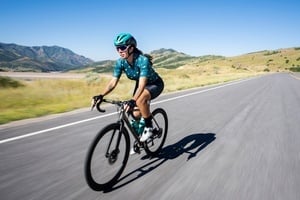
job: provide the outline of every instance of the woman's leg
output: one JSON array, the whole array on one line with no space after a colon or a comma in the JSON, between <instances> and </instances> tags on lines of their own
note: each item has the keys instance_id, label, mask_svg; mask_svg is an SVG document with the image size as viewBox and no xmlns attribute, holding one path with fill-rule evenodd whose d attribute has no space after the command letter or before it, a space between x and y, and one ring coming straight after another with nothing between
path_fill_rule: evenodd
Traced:
<instances>
[{"instance_id":1,"label":"woman's leg","mask_svg":"<svg viewBox=\"0 0 300 200\"><path fill-rule=\"evenodd\" d=\"M146 119L147 118L151 116L151 114L149 105L148 101L149 102L151 98L151 94L150 93L146 88L137 100L136 103L138 107L140 110L142 117Z\"/></svg>"},{"instance_id":2,"label":"woman's leg","mask_svg":"<svg viewBox=\"0 0 300 200\"><path fill-rule=\"evenodd\" d=\"M150 104L148 103L151 98L151 96L150 92L146 89L145 89L136 102L136 103L140 110L141 114L145 121L145 128L140 139L141 142L145 142L148 138L152 136L152 122L150 108Z\"/></svg>"},{"instance_id":3,"label":"woman's leg","mask_svg":"<svg viewBox=\"0 0 300 200\"><path fill-rule=\"evenodd\" d=\"M146 87L143 92L137 100L136 103L138 107L140 110L142 117L146 119L147 118L151 117L151 115L149 103L150 100L155 98L160 95L164 88L164 83L162 79L160 77L155 83L146 85ZM134 92L135 94L137 87L138 83L137 81L136 86ZM138 117L138 113L134 115Z\"/></svg>"}]
</instances>

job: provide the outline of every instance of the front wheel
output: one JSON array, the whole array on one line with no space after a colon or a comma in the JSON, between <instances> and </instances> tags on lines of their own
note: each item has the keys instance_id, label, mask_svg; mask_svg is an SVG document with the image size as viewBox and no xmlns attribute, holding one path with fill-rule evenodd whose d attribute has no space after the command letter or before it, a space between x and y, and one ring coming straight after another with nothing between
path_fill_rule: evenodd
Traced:
<instances>
[{"instance_id":1,"label":"front wheel","mask_svg":"<svg viewBox=\"0 0 300 200\"><path fill-rule=\"evenodd\" d=\"M126 129L122 129L120 132L120 124L116 123L114 124L110 124L100 131L92 142L88 150L86 157L84 169L85 175L86 180L89 186L94 190L99 191L107 189L112 187L116 183L118 179L121 175L127 163L129 154L130 142L128 133Z\"/></svg>"},{"instance_id":2,"label":"front wheel","mask_svg":"<svg viewBox=\"0 0 300 200\"><path fill-rule=\"evenodd\" d=\"M147 154L151 156L155 156L159 153L163 146L165 142L167 134L168 128L168 120L167 113L161 108L156 108L152 113L153 134L153 136L148 140L144 143L144 147Z\"/></svg>"}]
</instances>

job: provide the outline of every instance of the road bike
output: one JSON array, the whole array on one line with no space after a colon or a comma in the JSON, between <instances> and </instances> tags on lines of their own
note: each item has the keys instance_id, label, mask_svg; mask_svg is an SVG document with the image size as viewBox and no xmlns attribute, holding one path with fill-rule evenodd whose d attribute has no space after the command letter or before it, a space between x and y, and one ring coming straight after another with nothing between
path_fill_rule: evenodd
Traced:
<instances>
[{"instance_id":1,"label":"road bike","mask_svg":"<svg viewBox=\"0 0 300 200\"><path fill-rule=\"evenodd\" d=\"M158 155L164 144L166 139L168 128L168 119L167 114L163 108L157 108L152 111L153 134L146 142L139 142L140 135L138 130L132 126L132 122L140 120L134 116L133 112L127 112L125 108L128 102L129 101L120 101L104 99L101 102L95 102L92 106L92 110L95 106L99 112L106 112L99 105L104 102L116 105L117 108L118 118L117 122L109 124L100 130L90 145L87 153L84 168L86 181L90 188L97 191L102 191L111 188L116 184L127 164L128 159L131 146L131 140L133 138L134 143L133 147L135 152L140 153L143 149L149 157L154 157Z\"/></svg>"}]
</instances>

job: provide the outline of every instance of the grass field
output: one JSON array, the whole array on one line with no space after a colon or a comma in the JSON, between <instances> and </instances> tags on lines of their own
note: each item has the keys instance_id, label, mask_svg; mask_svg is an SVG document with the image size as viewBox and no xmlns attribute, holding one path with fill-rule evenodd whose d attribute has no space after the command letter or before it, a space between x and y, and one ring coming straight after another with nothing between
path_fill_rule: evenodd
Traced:
<instances>
[{"instance_id":1,"label":"grass field","mask_svg":"<svg viewBox=\"0 0 300 200\"><path fill-rule=\"evenodd\" d=\"M3 82L8 83L8 85L4 84L0 85L0 96L1 100L0 109L0 124L4 124L12 121L36 117L69 111L76 109L90 106L91 98L93 96L100 93L110 79L110 76L102 74L86 74L81 78L63 77L65 78L46 77L38 78L38 77L22 79L16 79L0 77ZM198 70L194 70L178 69L174 70L158 69L165 82L165 93L180 90L212 84L224 82L256 75L257 73L242 72L238 73L232 73L228 71L225 73L221 71L210 73L204 73ZM111 98L130 99L135 82L127 80L124 76L120 81L117 87L109 96Z\"/></svg>"},{"instance_id":2,"label":"grass field","mask_svg":"<svg viewBox=\"0 0 300 200\"><path fill-rule=\"evenodd\" d=\"M102 73L98 74L91 72L93 68L87 68L79 73L36 73L32 74L24 73L14 73L12 78L5 78L4 72L0 72L0 96L1 100L0 107L0 124L2 124L17 120L42 116L55 113L59 113L90 106L91 97L100 93L106 85L110 79L110 75ZM156 61L157 71L161 75L165 82L165 86L164 93L209 85L259 75L264 73L288 71L300 72L300 48L296 47L269 51L265 50L232 57L213 56L197 57L186 60L178 59L182 54L176 54L169 58L165 56L163 66L167 65L167 61L171 64L169 67L159 68L159 57ZM133 91L134 82L127 80L124 75L117 87L109 96L108 98L129 99ZM112 70L106 67L107 71Z\"/></svg>"}]
</instances>

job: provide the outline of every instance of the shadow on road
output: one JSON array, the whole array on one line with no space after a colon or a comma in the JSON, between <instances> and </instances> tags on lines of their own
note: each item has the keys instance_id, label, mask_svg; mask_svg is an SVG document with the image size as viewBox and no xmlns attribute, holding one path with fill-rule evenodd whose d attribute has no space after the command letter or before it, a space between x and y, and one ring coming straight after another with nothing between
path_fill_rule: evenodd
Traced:
<instances>
[{"instance_id":1,"label":"shadow on road","mask_svg":"<svg viewBox=\"0 0 300 200\"><path fill-rule=\"evenodd\" d=\"M122 177L114 187L108 190L104 191L105 193L110 192L117 189L122 187L134 181L155 169L164 163L169 160L175 159L184 154L188 154L187 161L197 156L198 153L202 150L208 145L215 140L215 133L196 133L185 137L176 143L168 146L164 147L161 152L157 157L152 158L152 159L146 156L142 157L142 159L150 159L148 163L144 165Z\"/></svg>"}]
</instances>

